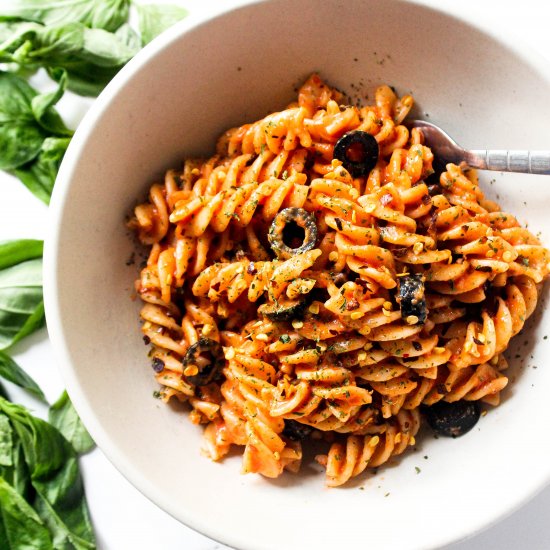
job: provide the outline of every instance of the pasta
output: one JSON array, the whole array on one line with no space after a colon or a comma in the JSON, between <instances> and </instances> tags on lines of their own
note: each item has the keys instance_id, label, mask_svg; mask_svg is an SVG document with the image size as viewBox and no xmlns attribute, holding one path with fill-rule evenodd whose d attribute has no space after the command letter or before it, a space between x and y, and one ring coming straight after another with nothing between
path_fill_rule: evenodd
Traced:
<instances>
[{"instance_id":1,"label":"pasta","mask_svg":"<svg viewBox=\"0 0 550 550\"><path fill-rule=\"evenodd\" d=\"M204 425L204 454L217 461L234 445L243 446L243 470L277 478L285 469L297 473L302 459L302 445L311 439L325 441L327 451L316 458L326 469L327 485L338 486L412 447L425 410L435 412L437 404L499 403L499 394L507 384L505 350L535 309L541 284L549 275L550 252L511 215L483 196L474 170L450 164L437 180L432 165L434 158L419 129L408 130L403 121L414 103L410 95L399 98L389 86L378 87L373 105L361 107L342 105L343 96L314 74L300 88L297 101L282 111L226 132L218 142L216 155L208 159L187 159L182 170L168 170L164 182L152 185L147 202L136 207L130 225L150 251L135 288L144 303L140 317L163 401L174 399L189 403L191 422Z\"/></svg>"}]
</instances>

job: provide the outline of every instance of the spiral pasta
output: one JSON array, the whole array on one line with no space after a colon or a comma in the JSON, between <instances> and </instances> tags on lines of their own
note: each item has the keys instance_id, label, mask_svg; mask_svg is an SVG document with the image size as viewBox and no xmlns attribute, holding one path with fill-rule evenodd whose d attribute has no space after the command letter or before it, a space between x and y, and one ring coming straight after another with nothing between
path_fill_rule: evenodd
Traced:
<instances>
[{"instance_id":1,"label":"spiral pasta","mask_svg":"<svg viewBox=\"0 0 550 550\"><path fill-rule=\"evenodd\" d=\"M215 461L224 457L233 445L243 446L243 470L277 478L285 469L297 473L302 459L302 444L311 438L326 442L327 451L316 458L325 468L328 486L341 485L370 467L378 467L414 444L424 411L443 403L483 402L495 406L506 383L504 351L536 307L540 287L550 272L550 252L512 216L484 197L474 170L449 164L437 180L432 167L433 156L418 128L411 131L402 123L414 102L409 95L400 98L386 85L377 89L373 106L356 107L341 104L344 97L314 74L299 89L297 102L258 121L229 130L219 139L215 157L185 160L182 170L168 170L164 182L152 185L147 201L137 206L129 224L150 250L135 287L142 301L142 329L163 400L177 399L190 404L192 422L205 425L204 453ZM365 160L368 143L377 155L370 167Z\"/></svg>"}]
</instances>

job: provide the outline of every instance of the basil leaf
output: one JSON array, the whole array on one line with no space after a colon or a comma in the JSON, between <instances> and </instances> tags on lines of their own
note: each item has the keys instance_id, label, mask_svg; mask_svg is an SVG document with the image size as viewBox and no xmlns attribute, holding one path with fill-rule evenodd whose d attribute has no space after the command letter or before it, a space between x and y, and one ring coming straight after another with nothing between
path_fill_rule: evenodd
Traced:
<instances>
[{"instance_id":1,"label":"basil leaf","mask_svg":"<svg viewBox=\"0 0 550 550\"><path fill-rule=\"evenodd\" d=\"M98 67L90 63L82 62L77 65L75 65L68 69L63 69L67 75L67 88L71 91L79 95L93 97L99 95L105 87L116 74L120 68L110 68ZM47 68L48 74L54 79L56 79L56 72L58 69Z\"/></svg>"},{"instance_id":2,"label":"basil leaf","mask_svg":"<svg viewBox=\"0 0 550 550\"><path fill-rule=\"evenodd\" d=\"M80 454L90 451L95 445L95 444L79 417L66 391L64 391L56 403L50 406L48 418L50 423L59 430L62 434L72 445L75 451Z\"/></svg>"},{"instance_id":3,"label":"basil leaf","mask_svg":"<svg viewBox=\"0 0 550 550\"><path fill-rule=\"evenodd\" d=\"M32 504L40 517L53 534L53 543L55 548L72 548L90 550L95 548L94 536L84 495L84 489L78 465L77 455L71 445L56 428L44 421L31 415L25 408L0 398L0 409L10 420L13 429L21 442L26 463L29 469L31 482L36 494Z\"/></svg>"},{"instance_id":4,"label":"basil leaf","mask_svg":"<svg viewBox=\"0 0 550 550\"><path fill-rule=\"evenodd\" d=\"M14 169L34 159L39 153L45 136L42 130L32 123L14 123L11 122L0 125L0 169L5 170L9 170Z\"/></svg>"},{"instance_id":5,"label":"basil leaf","mask_svg":"<svg viewBox=\"0 0 550 550\"><path fill-rule=\"evenodd\" d=\"M13 437L13 445L11 450L12 464L9 466L0 466L0 477L4 478L19 494L28 501L29 497L33 497L34 491L31 486L29 472L25 462L23 450L21 442L17 437Z\"/></svg>"},{"instance_id":6,"label":"basil leaf","mask_svg":"<svg viewBox=\"0 0 550 550\"><path fill-rule=\"evenodd\" d=\"M139 27L141 35L142 45L146 45L165 30L185 17L189 13L183 8L175 5L163 4L146 4L137 6L139 21Z\"/></svg>"},{"instance_id":7,"label":"basil leaf","mask_svg":"<svg viewBox=\"0 0 550 550\"><path fill-rule=\"evenodd\" d=\"M27 188L32 193L43 202L48 205L50 201L51 195L57 172L51 169L51 166L40 161L36 160L21 168L14 170L13 173Z\"/></svg>"},{"instance_id":8,"label":"basil leaf","mask_svg":"<svg viewBox=\"0 0 550 550\"><path fill-rule=\"evenodd\" d=\"M23 121L33 122L34 118L31 107L31 100L35 97L36 93L32 87L24 80L13 74L4 72L0 72L0 124Z\"/></svg>"},{"instance_id":9,"label":"basil leaf","mask_svg":"<svg viewBox=\"0 0 550 550\"><path fill-rule=\"evenodd\" d=\"M31 103L31 107L35 120L46 130L57 136L71 136L75 133L66 127L60 116L53 107L64 94L67 84L67 75L61 72L58 82L58 87L52 92L39 94L32 98Z\"/></svg>"},{"instance_id":10,"label":"basil leaf","mask_svg":"<svg viewBox=\"0 0 550 550\"><path fill-rule=\"evenodd\" d=\"M37 64L50 67L61 67L70 70L77 67L83 62L89 62L100 67L120 68L138 52L123 42L117 34L100 29L90 29L77 22L51 27L39 27L32 31L26 33L26 43L30 45L25 48L8 44L4 49L12 54L11 60L22 65L27 64Z\"/></svg>"},{"instance_id":11,"label":"basil leaf","mask_svg":"<svg viewBox=\"0 0 550 550\"><path fill-rule=\"evenodd\" d=\"M0 72L0 169L9 170L15 170L33 161L40 154L44 147L44 140L48 137L48 133L61 136L72 136L72 131L67 129L53 106L61 96L66 85L66 79L61 82L55 92L44 94L39 94L23 79L11 73Z\"/></svg>"},{"instance_id":12,"label":"basil leaf","mask_svg":"<svg viewBox=\"0 0 550 550\"><path fill-rule=\"evenodd\" d=\"M95 93L105 85L139 49L134 42L129 40L127 30L118 35L99 28L89 28L80 23L75 22L47 27L30 23L20 27L14 35L0 44L0 61L16 63L23 67L46 67L53 78L61 82L63 68L67 75L67 87L73 91ZM83 86L89 82L90 87Z\"/></svg>"},{"instance_id":13,"label":"basil leaf","mask_svg":"<svg viewBox=\"0 0 550 550\"><path fill-rule=\"evenodd\" d=\"M107 32L101 29L89 29L85 28L83 36L84 40L84 48L80 54L80 59L102 67L120 67L132 58L138 52L133 48L121 40L117 34Z\"/></svg>"},{"instance_id":14,"label":"basil leaf","mask_svg":"<svg viewBox=\"0 0 550 550\"><path fill-rule=\"evenodd\" d=\"M8 550L53 550L54 548L50 533L36 512L12 486L0 477L0 548Z\"/></svg>"},{"instance_id":15,"label":"basil leaf","mask_svg":"<svg viewBox=\"0 0 550 550\"><path fill-rule=\"evenodd\" d=\"M33 312L28 318L15 337L10 345L14 344L45 326L46 323L44 301L41 301Z\"/></svg>"},{"instance_id":16,"label":"basil leaf","mask_svg":"<svg viewBox=\"0 0 550 550\"><path fill-rule=\"evenodd\" d=\"M43 241L30 239L22 239L18 240L15 240L0 242L0 270L14 265L30 259L41 258L43 253Z\"/></svg>"},{"instance_id":17,"label":"basil leaf","mask_svg":"<svg viewBox=\"0 0 550 550\"><path fill-rule=\"evenodd\" d=\"M0 26L4 28L1 34L4 35L4 39L0 46L0 61L8 63L19 63L19 58L24 59L27 54L33 47L32 39L44 26L34 23L24 23L10 24L0 23ZM11 30L11 33L7 33L6 26Z\"/></svg>"},{"instance_id":18,"label":"basil leaf","mask_svg":"<svg viewBox=\"0 0 550 550\"><path fill-rule=\"evenodd\" d=\"M119 41L126 45L131 51L138 52L141 48L141 40L139 34L129 25L131 24L126 23L119 28L115 33Z\"/></svg>"},{"instance_id":19,"label":"basil leaf","mask_svg":"<svg viewBox=\"0 0 550 550\"><path fill-rule=\"evenodd\" d=\"M86 27L79 23L68 23L60 25L46 27L39 24L32 33L27 33L26 39L29 45L25 50L20 47L15 51L12 45L9 49L14 55L13 60L21 65L36 63L34 64L55 66L59 65L62 60L70 62L74 61L79 52L84 48L84 31Z\"/></svg>"},{"instance_id":20,"label":"basil leaf","mask_svg":"<svg viewBox=\"0 0 550 550\"><path fill-rule=\"evenodd\" d=\"M41 151L36 159L19 168L13 170L13 174L38 198L48 205L49 203L59 168L64 155L70 142L70 138L46 138L43 143Z\"/></svg>"},{"instance_id":21,"label":"basil leaf","mask_svg":"<svg viewBox=\"0 0 550 550\"><path fill-rule=\"evenodd\" d=\"M45 136L45 131L35 122L30 104L34 95L34 90L22 79L9 73L0 73L0 169L10 170L32 160L39 154Z\"/></svg>"},{"instance_id":22,"label":"basil leaf","mask_svg":"<svg viewBox=\"0 0 550 550\"><path fill-rule=\"evenodd\" d=\"M33 485L37 492L37 497L34 503L34 507L40 517L48 527L53 536L54 548L74 548L78 550L96 550L95 540L86 503L83 497L83 486L79 471L77 458L73 457L68 460L56 476L46 483L34 481ZM72 504L77 496L77 505ZM72 509L66 510L69 505Z\"/></svg>"},{"instance_id":23,"label":"basil leaf","mask_svg":"<svg viewBox=\"0 0 550 550\"><path fill-rule=\"evenodd\" d=\"M41 389L36 383L13 359L0 350L0 377L1 377L24 389L33 394L42 401L46 402L46 399Z\"/></svg>"},{"instance_id":24,"label":"basil leaf","mask_svg":"<svg viewBox=\"0 0 550 550\"><path fill-rule=\"evenodd\" d=\"M4 0L0 20L19 19L38 22L47 25L53 25L70 22L79 22L89 27L100 28L110 31L114 31L127 21L129 13L130 0Z\"/></svg>"},{"instance_id":25,"label":"basil leaf","mask_svg":"<svg viewBox=\"0 0 550 550\"><path fill-rule=\"evenodd\" d=\"M13 466L13 459L12 454L14 442L13 442L12 429L8 418L4 414L0 414L0 466Z\"/></svg>"},{"instance_id":26,"label":"basil leaf","mask_svg":"<svg viewBox=\"0 0 550 550\"><path fill-rule=\"evenodd\" d=\"M42 259L34 259L23 262L0 271L0 350L8 347L44 325L45 320L42 293Z\"/></svg>"}]
</instances>

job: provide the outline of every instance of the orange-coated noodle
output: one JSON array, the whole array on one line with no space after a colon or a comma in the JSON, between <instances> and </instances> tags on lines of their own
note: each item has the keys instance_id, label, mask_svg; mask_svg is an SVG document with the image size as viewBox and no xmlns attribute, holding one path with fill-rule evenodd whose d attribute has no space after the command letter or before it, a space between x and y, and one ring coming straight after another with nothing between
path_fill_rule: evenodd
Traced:
<instances>
[{"instance_id":1,"label":"orange-coated noodle","mask_svg":"<svg viewBox=\"0 0 550 550\"><path fill-rule=\"evenodd\" d=\"M144 339L152 345L151 355L164 402L173 397L190 404L192 422L205 425L205 453L219 461L233 445L244 446L243 470L277 478L284 470L298 471L308 437L330 441L327 453L316 458L325 466L328 486L339 486L369 467L378 467L413 444L421 421L420 408L440 402L479 401L497 406L501 390L508 384L503 353L535 308L541 284L549 273L549 251L512 216L484 197L475 172L449 163L436 185L427 186L434 158L419 129L409 131L402 123L414 102L409 95L400 98L387 86L377 88L374 105L359 107L341 105L342 95L313 74L299 90L297 102L258 121L229 130L219 139L216 156L206 160L187 159L182 170L168 170L164 183L152 185L147 203L137 206L130 224L151 251L135 287L144 304L141 314ZM285 209L314 215L317 236L310 248L288 258L278 257L267 239L274 219ZM377 163L365 176L353 177L341 160L334 159L335 144L345 133L358 131L373 135L380 151ZM426 322L415 314L406 315L398 294L406 277L425 291ZM222 356L203 354L210 341L221 344Z\"/></svg>"}]
</instances>

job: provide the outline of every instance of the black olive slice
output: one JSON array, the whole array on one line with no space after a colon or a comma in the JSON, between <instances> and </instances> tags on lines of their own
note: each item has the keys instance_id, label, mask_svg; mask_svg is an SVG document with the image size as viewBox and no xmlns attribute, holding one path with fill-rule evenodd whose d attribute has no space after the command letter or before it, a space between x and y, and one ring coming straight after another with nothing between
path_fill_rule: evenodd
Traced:
<instances>
[{"instance_id":1,"label":"black olive slice","mask_svg":"<svg viewBox=\"0 0 550 550\"><path fill-rule=\"evenodd\" d=\"M400 306L402 318L413 324L422 324L426 321L427 315L427 309L425 296L424 279L420 273L408 276L403 276L398 278L399 285L398 292L396 299Z\"/></svg>"},{"instance_id":2,"label":"black olive slice","mask_svg":"<svg viewBox=\"0 0 550 550\"><path fill-rule=\"evenodd\" d=\"M314 215L301 208L286 208L277 214L270 227L268 235L268 239L271 247L279 259L285 260L297 254L303 253L314 248L317 240L317 228Z\"/></svg>"},{"instance_id":3,"label":"black olive slice","mask_svg":"<svg viewBox=\"0 0 550 550\"><path fill-rule=\"evenodd\" d=\"M478 402L460 401L449 403L444 401L440 401L424 409L428 422L431 427L437 434L450 437L457 437L463 435L472 429L479 419L480 415L480 408Z\"/></svg>"},{"instance_id":4,"label":"black olive slice","mask_svg":"<svg viewBox=\"0 0 550 550\"><path fill-rule=\"evenodd\" d=\"M225 364L225 360L222 346L216 341L206 338L202 338L190 346L183 360L184 369L191 365L196 365L198 369L197 374L184 377L188 382L196 386L204 386L216 379L221 375L221 371Z\"/></svg>"},{"instance_id":5,"label":"black olive slice","mask_svg":"<svg viewBox=\"0 0 550 550\"><path fill-rule=\"evenodd\" d=\"M379 155L379 148L378 143L372 135L362 131L354 131L345 134L336 142L333 154L333 158L340 160L343 164L344 168L354 177L367 176L376 165Z\"/></svg>"},{"instance_id":6,"label":"black olive slice","mask_svg":"<svg viewBox=\"0 0 550 550\"><path fill-rule=\"evenodd\" d=\"M310 435L313 430L310 426L301 423L294 420L284 420L285 426L282 434L292 441L298 441L302 440L306 438Z\"/></svg>"},{"instance_id":7,"label":"black olive slice","mask_svg":"<svg viewBox=\"0 0 550 550\"><path fill-rule=\"evenodd\" d=\"M279 321L279 322L302 318L305 312L307 301L305 297L299 300L283 301L281 300L276 303L270 303L262 304L258 309L258 313L263 315L273 321Z\"/></svg>"}]
</instances>

